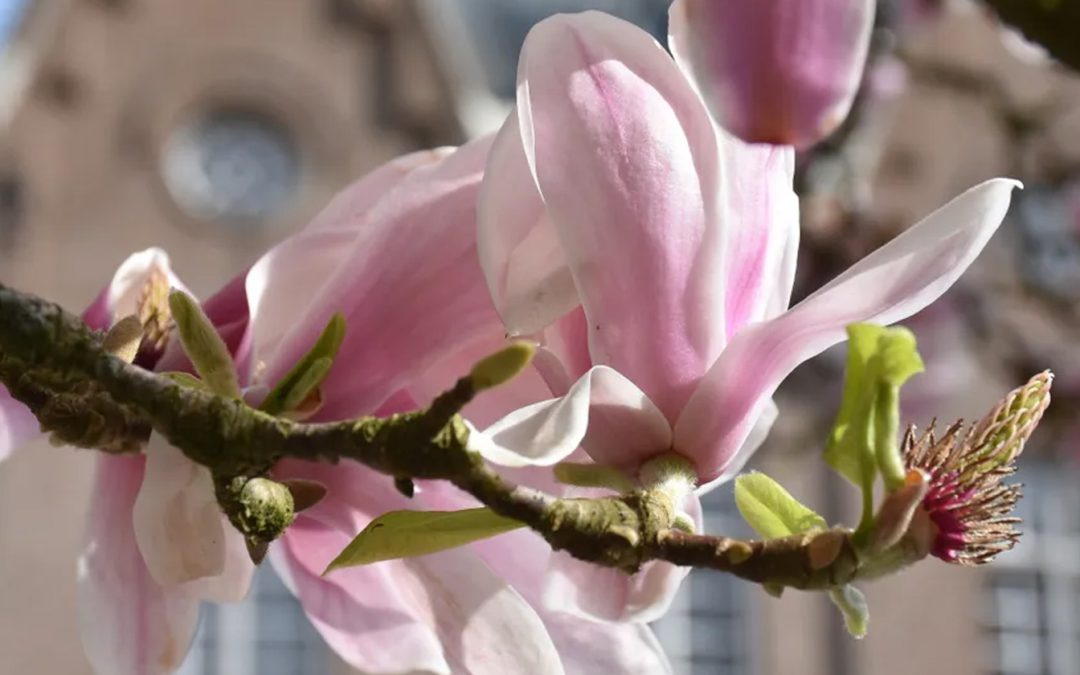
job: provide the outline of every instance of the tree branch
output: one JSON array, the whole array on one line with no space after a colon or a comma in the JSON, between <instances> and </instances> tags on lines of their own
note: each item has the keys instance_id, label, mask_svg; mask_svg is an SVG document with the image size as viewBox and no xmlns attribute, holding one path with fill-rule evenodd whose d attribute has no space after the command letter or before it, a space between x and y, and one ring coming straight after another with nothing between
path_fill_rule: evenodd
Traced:
<instances>
[{"instance_id":1,"label":"tree branch","mask_svg":"<svg viewBox=\"0 0 1080 675\"><path fill-rule=\"evenodd\" d=\"M451 481L497 513L521 521L542 535L554 547L587 561L633 573L651 559L715 569L773 587L830 588L869 573L874 567L862 559L848 530L834 529L762 542L686 533L674 528L678 512L671 494L660 488L595 499L563 499L507 482L467 447L468 430L457 413L477 392L471 378L465 377L427 409L384 418L366 417L344 422L305 424L267 415L239 401L193 388L127 363L103 350L101 337L59 306L0 285L0 381L38 416L45 431L54 432L66 443L113 452L140 449L152 428L194 461L208 467L218 480L219 501L232 522L255 545L268 543L293 519L291 499L285 513L271 513L272 528L250 514L243 489L248 480L263 479L275 462L284 457L332 462L351 459L396 479L441 479ZM892 570L926 556L912 542L902 538L887 554ZM49 413L63 406L64 416Z\"/></svg>"}]
</instances>

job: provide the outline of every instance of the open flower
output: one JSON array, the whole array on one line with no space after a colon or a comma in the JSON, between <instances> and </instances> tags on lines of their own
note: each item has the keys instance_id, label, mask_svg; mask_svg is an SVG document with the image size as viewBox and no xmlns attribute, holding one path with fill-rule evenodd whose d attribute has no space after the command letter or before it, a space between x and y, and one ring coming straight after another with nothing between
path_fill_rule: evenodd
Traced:
<instances>
[{"instance_id":1,"label":"open flower","mask_svg":"<svg viewBox=\"0 0 1080 675\"><path fill-rule=\"evenodd\" d=\"M873 23L876 0L754 0L676 0L669 13L672 44L688 61L711 110L723 127L747 142L760 142L807 147L826 137L845 119L862 79Z\"/></svg>"},{"instance_id":2,"label":"open flower","mask_svg":"<svg viewBox=\"0 0 1080 675\"><path fill-rule=\"evenodd\" d=\"M555 16L535 26L525 41L519 67L516 110L497 135L482 190L479 218L480 259L493 297L510 335L533 336L542 346L536 362L554 397L516 410L471 439L475 447L493 462L515 466L556 464L581 447L594 461L634 474L649 460L672 451L693 463L701 486L735 474L764 437L775 412L770 396L796 366L845 338L844 326L857 322L892 323L919 311L943 293L974 259L1004 218L1016 181L996 179L969 190L789 309L798 237L797 203L792 189L793 149L746 145L717 129L688 79L662 47L637 27L603 14ZM622 582L624 604L644 607L668 603L675 584L652 584L636 591ZM634 618L613 609L600 618Z\"/></svg>"}]
</instances>

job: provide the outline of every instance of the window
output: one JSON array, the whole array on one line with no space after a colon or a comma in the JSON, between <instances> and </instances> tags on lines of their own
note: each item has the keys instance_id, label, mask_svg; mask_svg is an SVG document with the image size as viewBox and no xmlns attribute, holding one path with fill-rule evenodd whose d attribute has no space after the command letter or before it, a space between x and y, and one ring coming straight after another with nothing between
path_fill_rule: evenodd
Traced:
<instances>
[{"instance_id":1,"label":"window","mask_svg":"<svg viewBox=\"0 0 1080 675\"><path fill-rule=\"evenodd\" d=\"M1024 485L1024 497L1018 505L1018 515L1024 519L1023 535L1016 549L998 558L989 569L983 621L987 644L987 672L996 675L1069 675L1080 672L1080 496L1075 489L1080 472L1055 465L1034 465L1030 463L1017 476Z\"/></svg>"},{"instance_id":2,"label":"window","mask_svg":"<svg viewBox=\"0 0 1080 675\"><path fill-rule=\"evenodd\" d=\"M217 109L199 118L192 124L179 130L168 142L164 151L162 170L166 188L183 210L199 219L229 221L235 223L259 223L284 211L298 194L301 182L302 162L298 147L288 128L271 116L253 109L234 107Z\"/></svg>"},{"instance_id":3,"label":"window","mask_svg":"<svg viewBox=\"0 0 1080 675\"><path fill-rule=\"evenodd\" d=\"M268 565L262 565L256 574L250 596L241 603L216 605L208 603L202 606L200 626L191 650L177 675L294 675L300 673L327 673L332 662L328 648L307 619L300 605Z\"/></svg>"},{"instance_id":4,"label":"window","mask_svg":"<svg viewBox=\"0 0 1080 675\"><path fill-rule=\"evenodd\" d=\"M653 626L671 661L676 675L749 675L754 672L752 661L753 630L751 593L760 590L730 575L704 570L694 570L686 579L668 614ZM703 498L704 516L708 531L743 536L752 535L739 516L734 504L731 482L718 488Z\"/></svg>"}]
</instances>

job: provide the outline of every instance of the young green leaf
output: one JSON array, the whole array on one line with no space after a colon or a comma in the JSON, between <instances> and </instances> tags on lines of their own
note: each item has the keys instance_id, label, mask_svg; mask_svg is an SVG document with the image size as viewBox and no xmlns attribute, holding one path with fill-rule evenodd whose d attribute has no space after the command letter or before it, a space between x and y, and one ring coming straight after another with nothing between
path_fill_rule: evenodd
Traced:
<instances>
[{"instance_id":1,"label":"young green leaf","mask_svg":"<svg viewBox=\"0 0 1080 675\"><path fill-rule=\"evenodd\" d=\"M844 618L845 626L850 635L858 639L864 638L868 631L869 615L869 608L864 594L852 585L849 584L829 590L829 597L841 612Z\"/></svg>"},{"instance_id":2,"label":"young green leaf","mask_svg":"<svg viewBox=\"0 0 1080 675\"><path fill-rule=\"evenodd\" d=\"M429 554L456 547L503 533L525 526L519 521L501 516L486 508L477 508L459 511L399 511L389 512L375 519L330 563L324 574L338 568L362 565L381 561Z\"/></svg>"},{"instance_id":3,"label":"young green leaf","mask_svg":"<svg viewBox=\"0 0 1080 675\"><path fill-rule=\"evenodd\" d=\"M260 410L274 416L278 416L299 406L322 382L328 374L342 344L346 329L345 318L339 313L335 313L330 320L313 346L275 386L259 406Z\"/></svg>"},{"instance_id":4,"label":"young green leaf","mask_svg":"<svg viewBox=\"0 0 1080 675\"><path fill-rule=\"evenodd\" d=\"M202 380L211 390L219 395L239 399L241 394L234 365L228 349L197 301L182 291L174 290L169 295L170 310L185 351Z\"/></svg>"},{"instance_id":5,"label":"young green leaf","mask_svg":"<svg viewBox=\"0 0 1080 675\"><path fill-rule=\"evenodd\" d=\"M824 453L824 458L827 463L848 480L865 491L872 488L876 472L876 467L871 438L872 429L871 416L876 380L871 370L872 361L878 347L879 339L886 329L872 324L854 324L847 327L848 339L848 354L841 405Z\"/></svg>"},{"instance_id":6,"label":"young green leaf","mask_svg":"<svg viewBox=\"0 0 1080 675\"><path fill-rule=\"evenodd\" d=\"M779 538L812 530L827 528L827 524L823 517L801 503L775 481L763 473L753 472L739 476L736 480L734 493L737 507L745 520L759 535L766 539Z\"/></svg>"}]
</instances>

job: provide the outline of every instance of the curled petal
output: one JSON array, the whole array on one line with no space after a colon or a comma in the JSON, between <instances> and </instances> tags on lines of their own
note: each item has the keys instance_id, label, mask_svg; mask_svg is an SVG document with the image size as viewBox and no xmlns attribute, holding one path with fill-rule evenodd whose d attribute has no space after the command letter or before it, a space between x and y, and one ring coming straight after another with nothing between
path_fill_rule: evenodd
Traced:
<instances>
[{"instance_id":1,"label":"curled petal","mask_svg":"<svg viewBox=\"0 0 1080 675\"><path fill-rule=\"evenodd\" d=\"M699 98L668 55L647 33L621 20L595 12L557 16L535 25L524 43L519 68L517 107L523 152L556 231L587 317L592 363L610 365L635 382L672 421L723 342L722 270L712 256L723 239L714 226L714 193L717 188L717 144L711 121ZM494 173L485 178L494 193L502 176ZM524 191L519 170L513 184Z\"/></svg>"},{"instance_id":2,"label":"curled petal","mask_svg":"<svg viewBox=\"0 0 1080 675\"><path fill-rule=\"evenodd\" d=\"M846 326L855 322L893 323L920 311L947 290L980 252L1005 216L1016 181L998 178L971 188L777 318L742 330L730 343L686 406L675 427L675 447L695 461L702 483L719 477L729 466L747 438L764 405L783 379L799 364L844 339Z\"/></svg>"},{"instance_id":3,"label":"curled petal","mask_svg":"<svg viewBox=\"0 0 1080 675\"><path fill-rule=\"evenodd\" d=\"M103 290L83 314L84 321L93 329L107 329L118 319L128 315L138 313L139 303L148 285L158 275L167 288L175 288L188 292L186 288L172 270L168 254L160 248L150 248L131 255L119 266L109 286Z\"/></svg>"},{"instance_id":4,"label":"curled petal","mask_svg":"<svg viewBox=\"0 0 1080 675\"><path fill-rule=\"evenodd\" d=\"M846 117L863 76L876 4L873 0L852 0L840 3L833 0L678 0L671 7L669 40L674 50L683 54L711 109L723 127L748 142L807 147L832 132Z\"/></svg>"},{"instance_id":5,"label":"curled petal","mask_svg":"<svg viewBox=\"0 0 1080 675\"><path fill-rule=\"evenodd\" d=\"M84 649L94 670L101 675L162 675L173 672L183 660L197 625L199 599L197 590L189 585L162 587L151 576L136 545L131 518L132 509L143 477L144 459L140 456L120 456L100 455L97 461L97 470L88 517L87 540L78 563L78 623Z\"/></svg>"},{"instance_id":6,"label":"curled petal","mask_svg":"<svg viewBox=\"0 0 1080 675\"><path fill-rule=\"evenodd\" d=\"M213 481L207 468L193 462L156 433L147 446L145 476L134 505L133 521L139 548L154 579L162 585L178 584L206 577L216 577L224 571L226 555L225 525L214 493Z\"/></svg>"},{"instance_id":7,"label":"curled petal","mask_svg":"<svg viewBox=\"0 0 1080 675\"><path fill-rule=\"evenodd\" d=\"M565 396L533 404L516 410L481 432L475 431L470 435L470 446L490 461L507 466L552 465L568 457L581 445L595 461L619 467L636 468L640 462L671 447L671 428L663 415L644 393L619 372L605 366L598 366L591 369L573 385Z\"/></svg>"}]
</instances>

